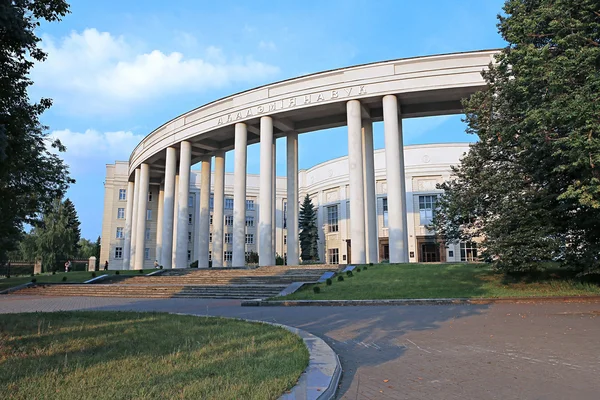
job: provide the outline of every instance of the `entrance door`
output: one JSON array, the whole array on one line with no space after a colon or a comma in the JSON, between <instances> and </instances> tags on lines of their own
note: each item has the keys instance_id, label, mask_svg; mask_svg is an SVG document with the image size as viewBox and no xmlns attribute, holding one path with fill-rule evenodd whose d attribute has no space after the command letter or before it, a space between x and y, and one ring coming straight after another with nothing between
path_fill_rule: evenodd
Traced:
<instances>
[{"instance_id":1,"label":"entrance door","mask_svg":"<svg viewBox=\"0 0 600 400\"><path fill-rule=\"evenodd\" d=\"M440 262L439 250L437 244L429 242L430 243L421 243L420 249L419 262Z\"/></svg>"}]
</instances>

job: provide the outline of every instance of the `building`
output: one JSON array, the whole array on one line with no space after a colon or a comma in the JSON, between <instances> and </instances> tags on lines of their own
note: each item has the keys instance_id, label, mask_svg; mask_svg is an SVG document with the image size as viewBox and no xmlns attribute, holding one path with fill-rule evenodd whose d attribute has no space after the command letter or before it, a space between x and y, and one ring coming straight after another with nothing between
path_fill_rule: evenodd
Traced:
<instances>
[{"instance_id":1,"label":"building","mask_svg":"<svg viewBox=\"0 0 600 400\"><path fill-rule=\"evenodd\" d=\"M409 262L473 261L472 251L465 243L446 246L426 227L431 221L437 195L441 192L435 186L450 177L450 166L458 164L463 154L468 151L468 144L452 143L405 146L404 150L409 253ZM307 193L317 208L319 234L319 254L323 262L334 264L344 264L352 262L352 249L350 231L350 209L348 157L342 157L319 164L309 169L299 171L299 204ZM128 162L117 162L107 166L105 189L105 206L103 221L101 261L108 260L111 269L121 269L123 264L124 238L128 180L127 176ZM378 260L389 260L389 237L385 156L384 150L376 150L374 154ZM245 252L258 253L259 192L259 175L247 175ZM144 257L143 268L151 268L157 258L157 241L159 184L151 184L149 188L147 203ZM187 264L197 260L198 220L200 209L200 171L192 171L190 178L187 248ZM286 177L277 177L275 203L275 250L278 255L285 256L287 241L287 200L286 195L287 181ZM231 265L233 248L233 174L227 173L225 177L224 228L224 266ZM212 258L214 183L211 187L209 242L209 257Z\"/></svg>"},{"instance_id":2,"label":"building","mask_svg":"<svg viewBox=\"0 0 600 400\"><path fill-rule=\"evenodd\" d=\"M199 267L226 265L241 267L246 264L247 244L251 239L258 250L259 266L274 265L276 252L285 252L289 264L298 264L298 205L296 201L286 203L286 245L277 240L282 216L282 188L274 174L276 138L286 137L287 168L285 198L300 199L300 187L311 195L310 186L318 183L314 174L298 171L298 134L335 127L348 126L348 158L346 162L347 183L341 178L331 182L332 192L325 185L318 194L319 204L333 204L336 190L340 207L331 206L326 217L321 209L319 222L327 225L327 232L322 234L322 256L335 261L362 263L374 262L389 255L390 263L407 262L418 259L429 260L456 258L455 250L436 252L429 233L416 229L415 221L409 221L416 213L413 185L424 193L417 204L426 218L433 208L436 178L409 175L405 167L405 153L403 143L402 121L409 118L463 113L461 100L486 86L482 74L494 60L497 50L486 50L385 61L321 72L273 83L222 98L189 111L165 123L147 135L133 150L125 169L120 167L127 181L120 213L124 216L122 256L124 267L140 270L153 255L166 268L181 268L197 256ZM373 123L383 121L385 148L384 184L376 177L375 156L373 145ZM247 145L260 143L260 176L247 176ZM261 205L255 215L260 224L254 238L248 237L247 212L252 205ZM156 244L152 246L152 189L153 185L158 187L156 210ZM235 149L233 181L226 177L224 166L226 152ZM201 163L199 199L190 195L190 187L197 188L198 176L191 171L191 165ZM386 218L387 227L378 224L377 191L387 198L381 200L381 218ZM211 192L213 196L213 226L209 225ZM190 213L195 236L189 236ZM336 218L339 232L329 230ZM226 201L232 205L231 218L226 211ZM226 180L233 192L226 198ZM432 155L428 164L423 158L417 163L431 165ZM339 220L347 222L341 233ZM433 176L444 176L441 170ZM113 199L121 194L110 193ZM212 247L209 241L212 230Z\"/></svg>"}]
</instances>

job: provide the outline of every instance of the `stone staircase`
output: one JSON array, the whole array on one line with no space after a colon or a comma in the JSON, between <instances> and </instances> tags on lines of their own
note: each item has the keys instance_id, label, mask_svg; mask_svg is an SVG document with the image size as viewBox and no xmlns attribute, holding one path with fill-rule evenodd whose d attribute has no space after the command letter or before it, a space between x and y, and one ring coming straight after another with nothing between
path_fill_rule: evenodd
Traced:
<instances>
[{"instance_id":1,"label":"stone staircase","mask_svg":"<svg viewBox=\"0 0 600 400\"><path fill-rule=\"evenodd\" d=\"M319 265L307 266L291 267L283 266L261 267L253 270L245 269L179 269L165 271L158 275L148 276L114 277L113 283L73 284L39 284L14 292L23 295L76 296L159 298L206 298L253 299L266 298L275 296L293 282L316 282L324 272L337 271L337 266Z\"/></svg>"}]
</instances>

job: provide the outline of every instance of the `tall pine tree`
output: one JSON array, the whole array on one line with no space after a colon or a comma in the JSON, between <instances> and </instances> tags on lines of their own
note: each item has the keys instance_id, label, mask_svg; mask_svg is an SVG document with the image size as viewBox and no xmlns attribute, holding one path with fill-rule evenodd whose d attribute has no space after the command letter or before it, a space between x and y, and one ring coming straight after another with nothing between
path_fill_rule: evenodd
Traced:
<instances>
[{"instance_id":1,"label":"tall pine tree","mask_svg":"<svg viewBox=\"0 0 600 400\"><path fill-rule=\"evenodd\" d=\"M555 261L584 272L598 271L600 267L600 111L600 8L597 0L510 0L505 2L504 15L499 16L499 32L508 43L484 75L488 87L464 102L468 132L480 137L454 172L455 178L441 186L446 191L440 200L435 224L438 231L449 239L482 240L486 250L484 254L499 267L508 270L533 270Z\"/></svg>"},{"instance_id":2,"label":"tall pine tree","mask_svg":"<svg viewBox=\"0 0 600 400\"><path fill-rule=\"evenodd\" d=\"M300 232L299 236L301 249L301 259L304 261L315 261L319 260L318 247L318 231L316 223L316 217L317 217L315 208L311 200L307 194L300 208L299 217L299 226Z\"/></svg>"}]
</instances>

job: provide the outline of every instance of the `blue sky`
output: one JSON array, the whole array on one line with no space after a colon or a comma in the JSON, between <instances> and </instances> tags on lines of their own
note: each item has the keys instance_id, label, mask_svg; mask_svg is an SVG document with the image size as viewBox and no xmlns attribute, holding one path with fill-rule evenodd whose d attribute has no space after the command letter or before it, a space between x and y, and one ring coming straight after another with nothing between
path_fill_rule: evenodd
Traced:
<instances>
[{"instance_id":1,"label":"blue sky","mask_svg":"<svg viewBox=\"0 0 600 400\"><path fill-rule=\"evenodd\" d=\"M215 99L271 82L324 70L371 62L414 56L503 47L504 43L497 33L496 18L504 2L499 0L423 0L419 1L397 0L244 1L140 0L71 0L71 13L61 23L43 24L38 33L49 56L46 62L35 67L31 74L35 84L29 93L33 101L45 96L54 99L54 106L42 116L52 136L60 138L68 149L62 156L70 166L72 176L77 180L67 194L75 203L82 225L82 237L93 239L100 235L103 206L105 164L126 159L140 139L169 119ZM404 144L475 141L474 137L465 134L461 116L404 120ZM299 168L308 168L318 163L347 154L347 139L344 127L301 135L299 139ZM248 149L248 173L258 173L258 145ZM278 140L277 174L285 175L285 140ZM375 125L375 148L383 148L382 123ZM226 171L233 172L233 157L228 153Z\"/></svg>"}]
</instances>

